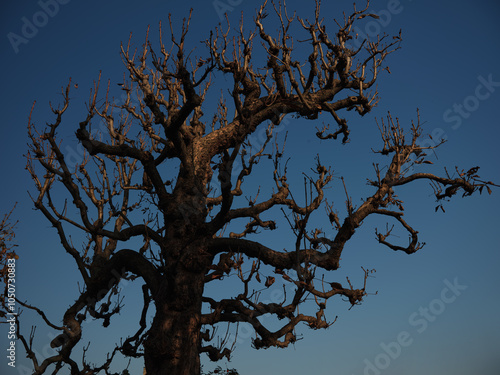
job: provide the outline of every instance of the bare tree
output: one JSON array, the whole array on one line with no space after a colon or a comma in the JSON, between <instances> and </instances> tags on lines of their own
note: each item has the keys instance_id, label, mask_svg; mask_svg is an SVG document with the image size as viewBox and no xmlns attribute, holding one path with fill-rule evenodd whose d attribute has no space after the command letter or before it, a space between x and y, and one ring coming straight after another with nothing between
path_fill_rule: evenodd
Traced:
<instances>
[{"instance_id":1,"label":"bare tree","mask_svg":"<svg viewBox=\"0 0 500 375\"><path fill-rule=\"evenodd\" d=\"M217 336L217 327L243 322L255 329L254 348L285 347L297 340L296 326L302 321L312 329L327 328L333 323L325 317L326 301L333 296L344 296L352 306L363 300L370 271L366 269L361 287L330 281L346 244L369 215L378 215L395 222L410 234L408 245L396 245L388 241L391 231L376 234L379 242L394 250L412 254L421 248L417 231L403 219L403 206L394 190L417 180L430 180L439 203L459 193L466 197L493 184L479 179L476 168L446 173L444 177L417 171L419 164L428 164L427 151L435 147L420 147L422 129L418 120L407 132L390 116L379 125L383 146L374 152L389 156L386 169L375 165L371 194L356 208L348 194L345 218L326 201L324 189L333 179L331 169L318 160L305 182L305 201L295 199L288 181L283 145L275 136L287 114L314 121L321 115L332 116L335 126L331 132L327 126L314 132L318 138L349 141L349 126L340 112L353 110L363 117L378 103L375 85L386 57L399 48L401 36L380 35L352 49L353 25L370 16L368 6L345 17L333 33L322 20L318 0L312 21L300 18L280 5L264 3L255 14L253 31L244 31L242 23L233 34L229 25L217 27L205 42L207 53L199 58L185 44L191 17L184 21L180 35L176 35L170 21L171 37L168 49L161 38L157 49L148 40L136 51L129 43L120 50L128 75L120 85L125 99L121 102L113 101L109 83L104 98L99 97L100 78L91 91L86 117L81 120L75 135L86 151L82 161L73 167L65 157L56 134L70 103L71 82L62 91L63 105L52 109L56 119L40 132L29 119L28 169L38 190L33 202L57 231L63 248L73 258L85 286L57 324L42 315L49 327L60 332L51 344L59 353L40 362L31 348L32 337L20 336L37 375L69 366L72 374L108 373L115 354L144 358L147 374L200 375L200 353L206 353L213 362L230 356L232 348L225 335ZM74 353L87 319L101 319L105 328L122 308L119 287L120 279L142 280L144 306L138 327L113 348L104 363L92 366L84 355L77 360ZM284 214L295 239L293 248L273 249L250 238L261 229L276 230L278 216ZM270 196L242 199L244 184L259 163L271 164ZM230 276L238 278L242 285L235 295L218 299L204 294L206 285ZM292 288L280 302L267 303L260 301L256 285L265 290L278 281ZM324 207L333 236L310 226L310 217ZM206 116L203 105L218 92L222 92L217 109ZM268 10L277 22L278 31L273 37L264 25ZM68 235L76 230L88 237L84 244L73 243ZM249 138L262 128L265 135L257 146ZM263 324L264 315L277 317L280 326ZM298 309L306 299L311 301L308 309ZM40 310L23 302L25 308Z\"/></svg>"}]
</instances>

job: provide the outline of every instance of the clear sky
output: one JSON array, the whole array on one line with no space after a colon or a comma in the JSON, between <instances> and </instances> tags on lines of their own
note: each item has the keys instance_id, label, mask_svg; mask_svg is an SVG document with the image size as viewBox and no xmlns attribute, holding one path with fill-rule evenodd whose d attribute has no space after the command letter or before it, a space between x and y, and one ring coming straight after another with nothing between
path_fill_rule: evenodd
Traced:
<instances>
[{"instance_id":1,"label":"clear sky","mask_svg":"<svg viewBox=\"0 0 500 375\"><path fill-rule=\"evenodd\" d=\"M376 243L373 228L385 226L385 221L367 220L344 251L342 267L335 277L340 282L348 274L352 280L362 281L361 266L378 271L369 281L369 291L378 294L368 296L362 305L348 310L348 303L333 299L328 308L331 320L338 314L338 321L329 330L313 331L298 327L304 338L288 349L257 351L250 348L250 334L242 328L232 362L227 366L237 368L242 375L262 374L369 375L469 374L496 375L500 373L500 298L498 293L500 256L499 227L500 191L453 201L445 206L446 212L434 212L432 189L424 183L401 191L407 218L420 233L420 239L428 244L419 252L410 256L394 252ZM194 47L204 48L193 41L203 40L220 21L221 9L225 7L234 25L243 11L249 20L260 2L252 0L194 1L96 1L59 0L57 8L43 1L4 2L0 7L0 40L2 83L0 142L1 171L2 175L0 213L7 213L17 201L15 215L19 222L16 239L18 246L18 297L46 309L49 316L56 321L61 318L61 310L72 303L77 287L76 270L61 248L54 232L39 212L34 212L27 191L34 190L25 166L27 118L33 101L37 101L33 120L40 125L50 120L48 102L58 103L60 90L70 78L80 86L72 94L72 104L81 108L99 71L114 84L122 80L124 69L119 54L120 41L126 42L131 31L136 45L142 44L147 26L156 34L160 19L166 22L170 12L178 24L193 6L194 12L190 36ZM500 99L499 2L491 0L469 1L385 0L372 2L372 9L381 15L380 20L367 23L359 31L370 36L378 30L393 34L402 29L402 49L388 58L391 74L382 75L378 86L381 99L379 106L363 118L351 117L351 143L343 147L339 142L321 142L314 139L314 126L321 126L321 118L318 124L296 120L288 125L291 162L297 171L310 169L317 151L322 153L322 162L331 164L337 176L345 176L355 203L371 192L364 182L373 176L370 148L379 146L375 118L384 117L388 110L408 126L419 108L426 132L449 140L438 152L434 172L442 174L444 168L481 166L480 175L488 180L500 183L500 124L498 118ZM88 339L94 342L89 353L99 360L105 348L106 338L112 337L110 344L119 340L113 334L130 326L133 322L118 318L118 327L106 330L96 323L90 325ZM17 369L7 368L5 352L9 343L4 324L0 329L0 373L5 374L25 374L27 362L18 344ZM31 323L39 326L34 348L43 355L50 339L44 325L27 313L21 330L27 335ZM324 1L323 14L328 25L334 26L331 18L351 9L352 1ZM61 130L63 140L74 144L74 130L85 114L74 112ZM303 16L312 15L313 1L289 0L286 5ZM139 288L127 284L123 290L130 295L127 307L134 311ZM261 238L272 247L279 248L290 238L266 235ZM329 193L331 199L343 205L342 191L337 183ZM140 364L133 364L131 373L141 371ZM27 22L39 25L30 29ZM76 149L68 147L68 155Z\"/></svg>"}]
</instances>

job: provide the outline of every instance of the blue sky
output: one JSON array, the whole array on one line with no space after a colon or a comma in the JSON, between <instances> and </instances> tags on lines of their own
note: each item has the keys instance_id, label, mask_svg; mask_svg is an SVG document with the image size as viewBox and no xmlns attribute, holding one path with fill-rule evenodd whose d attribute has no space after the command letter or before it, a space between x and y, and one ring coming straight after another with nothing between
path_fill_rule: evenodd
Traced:
<instances>
[{"instance_id":1,"label":"blue sky","mask_svg":"<svg viewBox=\"0 0 500 375\"><path fill-rule=\"evenodd\" d=\"M401 190L400 197L405 203L405 214L427 244L420 252L410 256L393 252L376 243L373 232L375 226L383 228L385 221L368 219L344 251L342 267L333 277L342 282L346 276L361 283L361 266L378 270L370 281L369 290L379 294L368 296L363 304L348 311L348 303L333 299L327 308L332 320L338 314L338 321L327 331L312 331L299 326L304 338L288 349L257 351L250 348L250 334L242 328L237 348L229 367L236 367L242 375L283 373L296 375L313 372L317 375L406 374L497 375L500 371L500 299L498 295L500 253L499 226L500 191L455 201L445 206L446 213L435 213L431 187L423 183ZM19 222L16 239L18 246L18 297L47 308L47 313L56 321L62 317L60 311L71 303L77 289L74 267L61 248L55 234L40 213L33 211L27 191L34 191L29 176L25 170L26 128L29 111L35 99L34 122L40 125L51 119L47 102L58 103L60 90L70 78L80 86L72 95L73 111L61 132L63 140L68 142L67 154L75 151L74 134L92 83L101 69L103 78L110 78L113 84L122 80L124 70L119 54L120 41L126 42L131 31L136 45L142 44L148 24L156 34L159 20L166 22L170 12L177 23L194 7L190 39L196 47L220 21L220 8L226 4L230 20L235 25L243 11L249 20L260 2L251 0L189 1L95 1L59 0L57 8L44 5L52 2L9 2L1 6L0 41L3 98L1 102L0 151L2 175L0 213L8 212L17 201L15 214ZM500 183L500 166L498 106L500 102L499 4L495 1L372 1L372 9L381 13L381 19L364 25L359 31L369 35L378 30L393 34L402 29L403 48L388 58L391 73L381 76L378 86L381 99L379 106L363 118L351 117L351 143L320 142L314 138L314 127L331 119L320 119L317 124L296 120L286 125L290 138L287 145L291 159L291 178L301 183L300 171L310 169L317 151L321 153L323 162L331 164L336 176L344 176L355 204L371 193L364 181L373 176L371 148L380 146L375 120L385 116L389 110L408 126L419 108L425 132L449 141L438 150L433 171L441 174L444 168L481 166L481 177ZM131 325L124 317L117 320L117 330L106 331L96 323L90 325L87 339L95 341L90 352L98 360L107 338ZM23 329L26 334L31 324L39 325L35 347L43 355L50 335L34 316L27 314ZM322 14L327 20L351 9L352 1L324 1ZM24 374L27 363L18 344L17 369L7 368L5 355L0 356L1 374ZM260 238L278 249L289 240L285 231L277 235L266 233ZM287 1L287 5L301 15L312 14L312 1ZM140 297L138 286L124 285L124 292L130 295L127 307L137 314L134 298ZM344 198L338 180L327 196L342 207ZM8 341L4 325L0 329L0 349L4 354ZM26 20L39 25L34 31L25 27ZM23 38L23 43L13 42L9 32ZM131 370L140 371L140 364L133 364ZM258 175L252 183L258 185Z\"/></svg>"}]
</instances>

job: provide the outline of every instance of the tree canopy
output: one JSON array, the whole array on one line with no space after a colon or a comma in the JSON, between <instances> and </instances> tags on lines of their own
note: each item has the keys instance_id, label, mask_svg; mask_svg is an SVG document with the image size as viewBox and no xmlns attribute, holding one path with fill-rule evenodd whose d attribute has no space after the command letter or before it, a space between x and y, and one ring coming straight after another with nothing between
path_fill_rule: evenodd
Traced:
<instances>
[{"instance_id":1,"label":"tree canopy","mask_svg":"<svg viewBox=\"0 0 500 375\"><path fill-rule=\"evenodd\" d=\"M31 349L31 338L20 337L38 375L68 367L72 374L107 373L116 354L134 358L144 357L147 374L200 374L199 354L205 353L214 361L230 357L232 346L224 335L217 337L219 326L246 323L255 331L254 348L285 347L297 340L296 326L302 321L312 329L327 328L334 322L326 312L328 299L339 295L354 306L367 294L366 282L372 270L365 270L362 286L332 280L347 244L367 217L376 216L395 223L408 233L409 243L395 243L389 240L393 227L375 233L378 242L392 250L412 254L423 246L413 225L404 220L403 203L396 194L397 189L420 180L431 182L438 205L458 195L466 197L495 185L478 176L478 168L455 168L440 175L426 169L431 151L443 143L425 147L421 142L423 131L419 117L406 128L390 115L379 123L381 146L374 145L374 152L388 158L385 167L374 163L374 172L367 182L374 190L356 207L341 177L335 181L345 197L345 215L339 214L337 205L327 201L325 189L336 180L332 170L317 157L302 186L290 186L286 141L275 136L287 115L295 115L322 141L347 143L351 140L346 111L365 116L378 103L377 78L386 69L385 58L399 48L402 34L365 39L354 33L354 25L366 18L378 18L365 7L345 16L335 29L321 17L319 0L311 19L302 18L281 5L265 2L256 12L253 28L219 26L205 39L203 52L186 45L190 16L177 33L170 22L170 39L167 43L161 27L158 47L149 42L149 30L142 48L133 49L131 40L120 48L126 74L120 84L125 100L114 101L111 82L103 91L100 76L91 92L85 114L74 131L86 154L75 166L70 164L57 135L71 102L72 82L62 89L62 104L52 108L55 119L43 128L35 125L30 115L28 168L37 190L32 196L34 204L56 230L63 248L73 259L82 281L81 291L62 315L62 325L41 314L46 324L59 333L50 345L59 352L40 361ZM101 320L106 328L123 309L119 280L142 281L143 309L135 329L111 350L106 362L96 365L75 356L87 319ZM277 230L278 214L287 222L295 246L277 249L259 241L258 230ZM270 163L270 176L260 176L270 188L244 200L245 183L265 162ZM207 284L222 282L229 277L239 280L241 286L234 295L218 298L204 294ZM293 288L279 303L259 301L259 291L278 282ZM329 230L310 225L312 215L323 215ZM262 316L275 316L280 326L265 326ZM332 122L332 127L313 128L320 117ZM251 136L263 129L264 138L252 143ZM72 241L73 231L82 233L82 243ZM203 106L220 94L217 106ZM24 302L24 308L42 311ZM307 301L308 308L298 308Z\"/></svg>"}]
</instances>

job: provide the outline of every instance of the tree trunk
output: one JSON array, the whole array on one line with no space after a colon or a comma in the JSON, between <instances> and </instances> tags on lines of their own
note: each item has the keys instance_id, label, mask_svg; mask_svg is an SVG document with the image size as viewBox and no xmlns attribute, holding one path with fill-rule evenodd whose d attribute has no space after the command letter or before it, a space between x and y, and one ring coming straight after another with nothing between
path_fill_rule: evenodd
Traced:
<instances>
[{"instance_id":1,"label":"tree trunk","mask_svg":"<svg viewBox=\"0 0 500 375\"><path fill-rule=\"evenodd\" d=\"M184 188L175 192L160 209L170 214L165 215L165 238L169 239L161 253L165 266L161 270L163 279L157 292L151 297L155 300L156 313L144 344L144 356L147 375L200 375L201 319L202 301L206 272L212 260L206 249L206 239L196 231L203 226L207 214L205 196L198 190L203 187L203 182L184 179L188 173L181 167L177 184ZM198 189L195 187L197 182L202 184Z\"/></svg>"},{"instance_id":2,"label":"tree trunk","mask_svg":"<svg viewBox=\"0 0 500 375\"><path fill-rule=\"evenodd\" d=\"M176 270L171 269L172 274L168 274L155 300L156 312L149 334L144 344L145 352L145 363L147 375L200 375L200 322L203 288L204 272L196 273L187 270L182 266L178 266Z\"/></svg>"}]
</instances>

